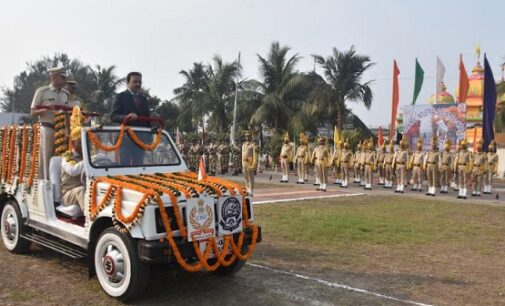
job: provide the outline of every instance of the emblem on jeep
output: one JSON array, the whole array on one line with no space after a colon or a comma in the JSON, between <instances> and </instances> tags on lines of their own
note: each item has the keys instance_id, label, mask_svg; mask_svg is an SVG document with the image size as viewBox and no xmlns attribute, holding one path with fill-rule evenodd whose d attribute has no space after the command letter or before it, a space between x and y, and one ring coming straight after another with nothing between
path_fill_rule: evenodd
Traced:
<instances>
[{"instance_id":1,"label":"emblem on jeep","mask_svg":"<svg viewBox=\"0 0 505 306\"><path fill-rule=\"evenodd\" d=\"M238 228L241 222L241 204L236 197L231 197L224 202L221 208L221 214L222 220L221 218L220 224L223 229L228 231L232 231Z\"/></svg>"}]
</instances>

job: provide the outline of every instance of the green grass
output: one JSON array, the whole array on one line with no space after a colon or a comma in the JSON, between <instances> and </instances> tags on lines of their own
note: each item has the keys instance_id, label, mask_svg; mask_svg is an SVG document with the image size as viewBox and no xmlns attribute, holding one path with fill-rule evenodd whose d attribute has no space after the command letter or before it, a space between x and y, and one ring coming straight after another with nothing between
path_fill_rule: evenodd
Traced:
<instances>
[{"instance_id":1,"label":"green grass","mask_svg":"<svg viewBox=\"0 0 505 306\"><path fill-rule=\"evenodd\" d=\"M358 244L393 246L403 245L464 242L482 237L499 239L505 228L501 220L505 220L505 208L440 201L433 199L428 200L394 196L360 196L358 197L329 199L255 207L255 217L257 222L263 226L263 232L266 240L305 243L317 246L340 247ZM484 254L493 251L485 246L475 246Z\"/></svg>"}]
</instances>

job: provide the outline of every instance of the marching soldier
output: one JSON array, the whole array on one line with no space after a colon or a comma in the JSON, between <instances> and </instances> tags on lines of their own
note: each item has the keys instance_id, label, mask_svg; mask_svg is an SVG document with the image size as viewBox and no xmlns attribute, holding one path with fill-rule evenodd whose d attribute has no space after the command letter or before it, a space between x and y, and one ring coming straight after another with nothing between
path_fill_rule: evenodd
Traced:
<instances>
[{"instance_id":1,"label":"marching soldier","mask_svg":"<svg viewBox=\"0 0 505 306\"><path fill-rule=\"evenodd\" d=\"M409 169L412 169L413 185L411 189L413 191L422 191L423 175L423 163L425 159L425 153L423 150L423 139L419 137L417 144L417 151L413 153L410 159L409 164Z\"/></svg>"},{"instance_id":2,"label":"marching soldier","mask_svg":"<svg viewBox=\"0 0 505 306\"><path fill-rule=\"evenodd\" d=\"M472 196L480 197L481 195L482 183L484 174L486 159L486 153L482 151L482 138L477 144L476 148L476 152L472 156Z\"/></svg>"},{"instance_id":3,"label":"marching soldier","mask_svg":"<svg viewBox=\"0 0 505 306\"><path fill-rule=\"evenodd\" d=\"M362 144L360 157L359 160L359 173L360 181L359 186L364 187L365 187L365 168L366 152L368 147L368 143L365 139Z\"/></svg>"},{"instance_id":4,"label":"marching soldier","mask_svg":"<svg viewBox=\"0 0 505 306\"><path fill-rule=\"evenodd\" d=\"M280 155L280 162L281 166L282 178L280 181L282 183L287 183L289 179L289 162L291 158L292 154L292 145L290 144L289 137L288 133L286 133L285 137L284 137Z\"/></svg>"},{"instance_id":5,"label":"marching soldier","mask_svg":"<svg viewBox=\"0 0 505 306\"><path fill-rule=\"evenodd\" d=\"M451 146L451 142L449 139L445 142L444 147L444 152L441 153L441 166L440 171L441 171L440 175L441 183L441 193L448 193L449 182L451 170L451 168L454 162L453 161L454 158L452 153L450 152Z\"/></svg>"},{"instance_id":6,"label":"marching soldier","mask_svg":"<svg viewBox=\"0 0 505 306\"><path fill-rule=\"evenodd\" d=\"M457 151L454 153L453 158L453 164L452 168L453 172L452 181L454 185L453 190L455 191L459 191L459 187L458 182L459 182L458 171L457 159L458 159L460 154L464 152L461 146L461 142L460 142L456 144Z\"/></svg>"},{"instance_id":7,"label":"marching soldier","mask_svg":"<svg viewBox=\"0 0 505 306\"><path fill-rule=\"evenodd\" d=\"M455 168L457 169L458 177L458 187L459 193L457 198L466 199L467 191L467 176L471 171L471 153L467 151L467 145L466 140L462 140L460 144L460 151L458 154L457 159L455 159Z\"/></svg>"},{"instance_id":8,"label":"marching soldier","mask_svg":"<svg viewBox=\"0 0 505 306\"><path fill-rule=\"evenodd\" d=\"M68 103L68 94L64 88L67 75L64 68L52 68L48 70L51 82L50 85L41 87L36 90L31 105L31 115L38 117L38 120L41 126L41 144L39 154L39 178L49 180L49 174L48 170L49 166L49 161L54 153L55 133L54 128L55 114L55 110L50 107L63 106Z\"/></svg>"},{"instance_id":9,"label":"marching soldier","mask_svg":"<svg viewBox=\"0 0 505 306\"><path fill-rule=\"evenodd\" d=\"M246 188L247 192L250 196L253 196L254 186L254 172L257 166L257 157L256 146L252 140L252 135L248 130L245 134L245 141L242 145L242 170L244 175Z\"/></svg>"},{"instance_id":10,"label":"marching soldier","mask_svg":"<svg viewBox=\"0 0 505 306\"><path fill-rule=\"evenodd\" d=\"M389 152L386 153L383 164L384 164L385 177L385 181L384 188L392 188L394 176L394 172L393 165L395 158L394 140L391 140L389 146Z\"/></svg>"},{"instance_id":11,"label":"marching soldier","mask_svg":"<svg viewBox=\"0 0 505 306\"><path fill-rule=\"evenodd\" d=\"M314 181L313 185L320 186L320 177L319 175L317 166L313 163L312 158L312 157L314 154L316 147L318 147L317 138L315 138L314 141L313 146L310 151L311 160L310 158L310 164L313 165L313 169L315 178L315 183Z\"/></svg>"},{"instance_id":12,"label":"marching soldier","mask_svg":"<svg viewBox=\"0 0 505 306\"><path fill-rule=\"evenodd\" d=\"M393 167L396 171L397 182L397 186L395 192L398 193L404 193L404 189L406 181L407 162L409 158L408 153L408 144L405 138L402 138L399 149L396 153L393 162Z\"/></svg>"},{"instance_id":13,"label":"marching soldier","mask_svg":"<svg viewBox=\"0 0 505 306\"><path fill-rule=\"evenodd\" d=\"M438 171L441 163L441 156L437 144L438 139L435 135L432 140L432 148L430 152L428 152L425 162L424 169L426 170L428 181L428 191L427 196L435 196L436 193L437 179L439 175Z\"/></svg>"},{"instance_id":14,"label":"marching soldier","mask_svg":"<svg viewBox=\"0 0 505 306\"><path fill-rule=\"evenodd\" d=\"M377 160L376 158L377 169L379 180L378 186L379 185L385 185L385 171L384 162L386 155L386 146L384 141L377 149L376 152Z\"/></svg>"},{"instance_id":15,"label":"marching soldier","mask_svg":"<svg viewBox=\"0 0 505 306\"><path fill-rule=\"evenodd\" d=\"M189 156L189 166L190 170L195 171L196 171L196 144L194 143L193 142L189 148L188 154Z\"/></svg>"},{"instance_id":16,"label":"marching soldier","mask_svg":"<svg viewBox=\"0 0 505 306\"><path fill-rule=\"evenodd\" d=\"M370 139L367 143L366 152L362 155L364 155L364 185L365 183L364 189L367 190L371 190L373 175L374 168L376 168L376 154L373 149L374 143L373 144L373 139Z\"/></svg>"},{"instance_id":17,"label":"marching soldier","mask_svg":"<svg viewBox=\"0 0 505 306\"><path fill-rule=\"evenodd\" d=\"M341 153L340 161L342 176L342 183L341 187L343 188L347 188L348 186L349 175L350 167L352 160L353 154L351 150L349 150L349 144L347 140L346 140L343 145L343 149Z\"/></svg>"},{"instance_id":18,"label":"marching soldier","mask_svg":"<svg viewBox=\"0 0 505 306\"><path fill-rule=\"evenodd\" d=\"M181 140L179 144L177 144L177 146L178 148L182 156L182 157L188 168L190 167L190 163L188 154L189 148L189 147L186 142L182 139Z\"/></svg>"},{"instance_id":19,"label":"marching soldier","mask_svg":"<svg viewBox=\"0 0 505 306\"><path fill-rule=\"evenodd\" d=\"M492 192L492 186L493 176L497 173L498 161L498 156L496 153L496 143L494 140L490 143L488 152L489 151L486 156L486 164L484 178L484 188L483 193L486 194L491 194Z\"/></svg>"},{"instance_id":20,"label":"marching soldier","mask_svg":"<svg viewBox=\"0 0 505 306\"><path fill-rule=\"evenodd\" d=\"M356 150L353 156L353 160L354 178L354 183L360 183L361 179L360 174L360 168L361 152L362 146L361 142L359 143L358 144Z\"/></svg>"},{"instance_id":21,"label":"marching soldier","mask_svg":"<svg viewBox=\"0 0 505 306\"><path fill-rule=\"evenodd\" d=\"M242 152L241 147L235 144L232 147L232 162L234 170L234 171L233 175L236 176L240 174L241 160Z\"/></svg>"},{"instance_id":22,"label":"marching soldier","mask_svg":"<svg viewBox=\"0 0 505 306\"><path fill-rule=\"evenodd\" d=\"M296 153L296 157L297 173L298 177L297 184L305 184L305 179L307 175L307 170L306 166L307 162L309 159L309 153L307 145L307 139L304 133L300 133L300 144L297 148Z\"/></svg>"},{"instance_id":23,"label":"marching soldier","mask_svg":"<svg viewBox=\"0 0 505 306\"><path fill-rule=\"evenodd\" d=\"M228 171L228 166L229 150L229 146L227 145L225 140L222 140L221 145L219 145L218 150L218 158L220 166L220 171L221 175L225 175Z\"/></svg>"},{"instance_id":24,"label":"marching soldier","mask_svg":"<svg viewBox=\"0 0 505 306\"><path fill-rule=\"evenodd\" d=\"M316 171L318 175L320 186L317 190L321 191L326 192L327 180L327 168L329 164L329 160L330 156L328 149L325 145L323 137L319 137L318 142L319 140L319 145L315 148L311 158L312 163L315 165Z\"/></svg>"}]
</instances>

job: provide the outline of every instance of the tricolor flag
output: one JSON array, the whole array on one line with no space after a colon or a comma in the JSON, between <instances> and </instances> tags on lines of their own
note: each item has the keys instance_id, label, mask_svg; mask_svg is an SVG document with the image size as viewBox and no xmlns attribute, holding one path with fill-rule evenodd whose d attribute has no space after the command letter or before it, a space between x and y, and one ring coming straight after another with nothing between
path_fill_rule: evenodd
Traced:
<instances>
[{"instance_id":1,"label":"tricolor flag","mask_svg":"<svg viewBox=\"0 0 505 306\"><path fill-rule=\"evenodd\" d=\"M206 179L207 177L206 171L205 162L203 155L200 158L198 174L198 180L201 181Z\"/></svg>"}]
</instances>

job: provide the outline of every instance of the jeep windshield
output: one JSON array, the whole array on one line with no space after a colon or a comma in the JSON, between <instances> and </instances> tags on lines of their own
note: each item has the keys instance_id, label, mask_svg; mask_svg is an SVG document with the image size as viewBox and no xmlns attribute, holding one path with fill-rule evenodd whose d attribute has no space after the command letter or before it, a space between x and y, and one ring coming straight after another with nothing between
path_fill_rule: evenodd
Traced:
<instances>
[{"instance_id":1,"label":"jeep windshield","mask_svg":"<svg viewBox=\"0 0 505 306\"><path fill-rule=\"evenodd\" d=\"M176 150L168 137L163 133L155 131L141 130L126 127L123 133L119 130L112 130L104 129L92 130L92 135L88 134L87 143L89 162L93 168L114 168L147 167L173 166L182 164Z\"/></svg>"}]
</instances>

